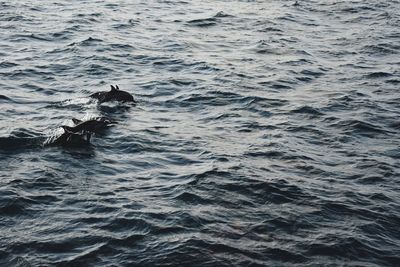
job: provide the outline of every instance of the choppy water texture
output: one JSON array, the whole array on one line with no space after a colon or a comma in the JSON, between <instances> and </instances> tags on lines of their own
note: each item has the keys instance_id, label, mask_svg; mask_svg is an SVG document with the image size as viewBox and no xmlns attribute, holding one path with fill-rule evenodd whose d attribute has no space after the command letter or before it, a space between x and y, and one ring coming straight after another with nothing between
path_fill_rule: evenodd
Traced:
<instances>
[{"instance_id":1,"label":"choppy water texture","mask_svg":"<svg viewBox=\"0 0 400 267\"><path fill-rule=\"evenodd\" d=\"M399 115L400 111L400 1L305 0L296 2L279 0L261 1L24 1L0 1L0 266L7 266L223 266L317 266L398 266L400 259ZM42 147L43 142L74 117L80 119L93 116L106 116L120 123L102 135L93 136L91 147L74 148ZM93 92L108 90L110 84L118 84L122 90L130 91L139 102L136 106L114 103L98 105L86 97Z\"/></svg>"}]
</instances>

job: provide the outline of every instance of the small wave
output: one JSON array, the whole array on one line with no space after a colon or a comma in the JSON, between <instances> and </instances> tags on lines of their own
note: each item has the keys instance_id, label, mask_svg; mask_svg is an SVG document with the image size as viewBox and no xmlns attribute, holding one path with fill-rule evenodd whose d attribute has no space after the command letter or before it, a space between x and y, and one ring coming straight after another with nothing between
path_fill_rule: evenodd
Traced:
<instances>
[{"instance_id":1,"label":"small wave","mask_svg":"<svg viewBox=\"0 0 400 267\"><path fill-rule=\"evenodd\" d=\"M216 18L212 17L210 18L200 19L196 19L188 21L187 24L187 25L191 26L200 27L209 27L217 25L218 20Z\"/></svg>"},{"instance_id":2,"label":"small wave","mask_svg":"<svg viewBox=\"0 0 400 267\"><path fill-rule=\"evenodd\" d=\"M345 120L331 125L337 128L343 129L346 133L351 134L356 134L367 136L373 136L377 134L386 134L387 132L379 126L375 124L369 123L363 121L357 120Z\"/></svg>"},{"instance_id":3,"label":"small wave","mask_svg":"<svg viewBox=\"0 0 400 267\"><path fill-rule=\"evenodd\" d=\"M217 25L220 22L220 18L234 17L221 11L212 17L201 19L197 19L191 20L187 22L187 25L191 26L200 27L209 27Z\"/></svg>"},{"instance_id":4,"label":"small wave","mask_svg":"<svg viewBox=\"0 0 400 267\"><path fill-rule=\"evenodd\" d=\"M32 267L31 263L27 260L24 258L20 256L15 256L7 255L5 252L3 256L2 254L4 253L0 252L0 266L4 266L21 267Z\"/></svg>"},{"instance_id":5,"label":"small wave","mask_svg":"<svg viewBox=\"0 0 400 267\"><path fill-rule=\"evenodd\" d=\"M0 210L1 214L8 216L12 216L16 215L17 216L26 213L27 208L32 204L36 202L26 197L19 195L16 191L12 190L1 190L0 193Z\"/></svg>"},{"instance_id":6,"label":"small wave","mask_svg":"<svg viewBox=\"0 0 400 267\"><path fill-rule=\"evenodd\" d=\"M385 82L391 84L396 85L400 84L400 79L388 79L390 80L386 80Z\"/></svg>"},{"instance_id":7,"label":"small wave","mask_svg":"<svg viewBox=\"0 0 400 267\"><path fill-rule=\"evenodd\" d=\"M230 100L233 100L239 96L238 94L227 92L213 91L215 92L209 92L207 95L203 94L193 94L180 96L177 98L173 100L174 103L179 103L180 106L191 106L200 104L203 105L210 105L219 106L226 105L232 103ZM168 102L172 102L173 101L168 101Z\"/></svg>"},{"instance_id":8,"label":"small wave","mask_svg":"<svg viewBox=\"0 0 400 267\"><path fill-rule=\"evenodd\" d=\"M259 157L277 159L281 159L284 157L285 153L281 151L272 150L270 151L265 151L249 152L245 153L244 156L249 157Z\"/></svg>"},{"instance_id":9,"label":"small wave","mask_svg":"<svg viewBox=\"0 0 400 267\"><path fill-rule=\"evenodd\" d=\"M366 11L374 11L375 9L371 6L363 6L359 5L361 6L351 7L347 7L340 10L341 12L348 13L352 13L352 14L361 12Z\"/></svg>"},{"instance_id":10,"label":"small wave","mask_svg":"<svg viewBox=\"0 0 400 267\"><path fill-rule=\"evenodd\" d=\"M98 227L107 230L112 230L116 232L134 231L136 230L139 232L145 233L149 232L153 225L146 220L141 218L126 218L118 217L120 218L115 218L110 220L109 219L107 223L104 223L104 225ZM110 212L110 210L106 210L106 212Z\"/></svg>"},{"instance_id":11,"label":"small wave","mask_svg":"<svg viewBox=\"0 0 400 267\"><path fill-rule=\"evenodd\" d=\"M79 42L74 42L68 45L69 46L83 46L83 47L87 46L91 46L95 44L103 43L103 41L102 39L92 38L94 37L90 37L86 39Z\"/></svg>"},{"instance_id":12,"label":"small wave","mask_svg":"<svg viewBox=\"0 0 400 267\"><path fill-rule=\"evenodd\" d=\"M288 54L291 52L287 49L286 49L284 45L275 43L275 42L265 40L261 40L256 43L256 44L249 48L259 54L263 54L280 55Z\"/></svg>"},{"instance_id":13,"label":"small wave","mask_svg":"<svg viewBox=\"0 0 400 267\"><path fill-rule=\"evenodd\" d=\"M107 75L114 72L114 70L103 65L92 63L87 66L85 66L85 73L90 76L102 76Z\"/></svg>"},{"instance_id":14,"label":"small wave","mask_svg":"<svg viewBox=\"0 0 400 267\"><path fill-rule=\"evenodd\" d=\"M14 70L6 73L1 73L2 76L18 79L23 78L36 77L34 76L40 77L45 80L49 81L51 80L55 80L54 75L55 74L49 71L40 71L34 68L27 68L25 69Z\"/></svg>"},{"instance_id":15,"label":"small wave","mask_svg":"<svg viewBox=\"0 0 400 267\"><path fill-rule=\"evenodd\" d=\"M326 70L321 68L318 70L313 70L305 69L307 70L302 70L300 73L307 76L312 76L310 77L316 78L320 77L324 75Z\"/></svg>"},{"instance_id":16,"label":"small wave","mask_svg":"<svg viewBox=\"0 0 400 267\"><path fill-rule=\"evenodd\" d=\"M169 82L174 85L181 86L196 86L196 81L188 79L183 79L173 78L175 79L170 79Z\"/></svg>"},{"instance_id":17,"label":"small wave","mask_svg":"<svg viewBox=\"0 0 400 267\"><path fill-rule=\"evenodd\" d=\"M284 32L280 29L275 27L267 27L263 28L257 31L262 32Z\"/></svg>"},{"instance_id":18,"label":"small wave","mask_svg":"<svg viewBox=\"0 0 400 267\"><path fill-rule=\"evenodd\" d=\"M315 27L320 26L318 25L316 20L312 19L309 17L296 16L288 13L287 13L282 16L278 17L277 19L282 21L285 22L296 23L304 26L311 27Z\"/></svg>"},{"instance_id":19,"label":"small wave","mask_svg":"<svg viewBox=\"0 0 400 267\"><path fill-rule=\"evenodd\" d=\"M19 66L19 64L12 62L6 61L2 61L0 64L0 68L10 68L14 67Z\"/></svg>"},{"instance_id":20,"label":"small wave","mask_svg":"<svg viewBox=\"0 0 400 267\"><path fill-rule=\"evenodd\" d=\"M140 20L136 19L130 19L125 23L120 23L113 25L113 29L114 28L118 30L125 29L129 29L139 25L140 24Z\"/></svg>"},{"instance_id":21,"label":"small wave","mask_svg":"<svg viewBox=\"0 0 400 267\"><path fill-rule=\"evenodd\" d=\"M135 48L134 47L128 44L126 44L114 43L109 46L113 49L115 49L123 51L131 51Z\"/></svg>"},{"instance_id":22,"label":"small wave","mask_svg":"<svg viewBox=\"0 0 400 267\"><path fill-rule=\"evenodd\" d=\"M289 103L290 102L284 99L272 98L261 97L257 96L246 96L242 98L239 101L244 103L251 104L256 103L266 108L279 107L281 107Z\"/></svg>"},{"instance_id":23,"label":"small wave","mask_svg":"<svg viewBox=\"0 0 400 267\"><path fill-rule=\"evenodd\" d=\"M220 11L215 15L214 16L214 17L219 18L233 17L235 16L226 13L222 11Z\"/></svg>"},{"instance_id":24,"label":"small wave","mask_svg":"<svg viewBox=\"0 0 400 267\"><path fill-rule=\"evenodd\" d=\"M30 33L32 34L18 34L11 36L11 38L13 42L30 41L34 40L41 41L48 41L46 42L52 41L48 36L41 34L36 34Z\"/></svg>"},{"instance_id":25,"label":"small wave","mask_svg":"<svg viewBox=\"0 0 400 267\"><path fill-rule=\"evenodd\" d=\"M153 62L153 65L160 66L177 65L178 65L178 66L183 64L183 60L179 59L163 59L165 60L160 60Z\"/></svg>"},{"instance_id":26,"label":"small wave","mask_svg":"<svg viewBox=\"0 0 400 267\"><path fill-rule=\"evenodd\" d=\"M99 19L98 19L94 17L78 17L67 21L67 24L70 24L75 26L78 25L86 26L94 23L99 22Z\"/></svg>"},{"instance_id":27,"label":"small wave","mask_svg":"<svg viewBox=\"0 0 400 267\"><path fill-rule=\"evenodd\" d=\"M182 192L173 198L176 200L178 200L191 205L200 205L204 204L205 205L209 203L211 201L209 200L204 198L196 194L189 192Z\"/></svg>"},{"instance_id":28,"label":"small wave","mask_svg":"<svg viewBox=\"0 0 400 267\"><path fill-rule=\"evenodd\" d=\"M64 259L60 261L54 262L58 266L84 266L89 261L95 261L98 256L107 251L113 251L113 249L107 246L107 243L103 242L98 242L97 244L85 246L84 250L80 252L76 253L72 256L67 257ZM75 242L79 242L78 240Z\"/></svg>"},{"instance_id":29,"label":"small wave","mask_svg":"<svg viewBox=\"0 0 400 267\"><path fill-rule=\"evenodd\" d=\"M290 112L290 113L299 114L307 114L315 116L322 116L323 114L319 109L308 106L304 106L297 108L291 111Z\"/></svg>"},{"instance_id":30,"label":"small wave","mask_svg":"<svg viewBox=\"0 0 400 267\"><path fill-rule=\"evenodd\" d=\"M51 34L50 36L52 40L52 41L57 40L67 40L71 38L72 36L72 32L70 30L67 29L57 32Z\"/></svg>"},{"instance_id":31,"label":"small wave","mask_svg":"<svg viewBox=\"0 0 400 267\"><path fill-rule=\"evenodd\" d=\"M12 101L10 98L4 95L0 95L0 101L3 100L8 101Z\"/></svg>"},{"instance_id":32,"label":"small wave","mask_svg":"<svg viewBox=\"0 0 400 267\"><path fill-rule=\"evenodd\" d=\"M7 16L2 16L0 20L0 21L15 22L13 21L20 22L30 22L33 20L29 18L29 17L21 15L11 15Z\"/></svg>"},{"instance_id":33,"label":"small wave","mask_svg":"<svg viewBox=\"0 0 400 267\"><path fill-rule=\"evenodd\" d=\"M386 72L373 72L371 73L370 73L366 75L365 74L365 78L371 79L386 78L394 76L390 73Z\"/></svg>"},{"instance_id":34,"label":"small wave","mask_svg":"<svg viewBox=\"0 0 400 267\"><path fill-rule=\"evenodd\" d=\"M385 251L385 245L376 246L368 237L350 236L336 235L331 233L327 233L320 236L307 246L306 255L310 255L322 257L323 256L329 256L333 254L340 258L347 259L346 261L350 261L359 262L361 257L365 261L360 265L365 265L366 262L370 262L372 259L380 265L389 266L396 266L400 258L394 253L389 251Z\"/></svg>"},{"instance_id":35,"label":"small wave","mask_svg":"<svg viewBox=\"0 0 400 267\"><path fill-rule=\"evenodd\" d=\"M365 53L369 55L374 56L391 55L398 54L400 49L398 45L394 46L389 43L383 43L381 44L367 45L362 48L361 52Z\"/></svg>"},{"instance_id":36,"label":"small wave","mask_svg":"<svg viewBox=\"0 0 400 267\"><path fill-rule=\"evenodd\" d=\"M265 125L254 122L250 123L245 123L240 126L238 126L236 127L238 132L244 132L249 133L247 132L262 131L270 131L278 129L278 127L271 125Z\"/></svg>"}]
</instances>

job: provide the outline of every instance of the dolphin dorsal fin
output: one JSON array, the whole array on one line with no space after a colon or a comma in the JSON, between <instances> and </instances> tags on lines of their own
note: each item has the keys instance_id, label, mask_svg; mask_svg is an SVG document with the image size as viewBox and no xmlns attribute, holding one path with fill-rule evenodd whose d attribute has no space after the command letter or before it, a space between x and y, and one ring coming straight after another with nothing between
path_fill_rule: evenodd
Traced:
<instances>
[{"instance_id":1,"label":"dolphin dorsal fin","mask_svg":"<svg viewBox=\"0 0 400 267\"><path fill-rule=\"evenodd\" d=\"M77 119L73 118L72 119L72 120L75 125L78 124L82 123L82 120Z\"/></svg>"},{"instance_id":2,"label":"dolphin dorsal fin","mask_svg":"<svg viewBox=\"0 0 400 267\"><path fill-rule=\"evenodd\" d=\"M119 90L120 90L118 86L119 85L116 85L116 89Z\"/></svg>"},{"instance_id":3,"label":"dolphin dorsal fin","mask_svg":"<svg viewBox=\"0 0 400 267\"><path fill-rule=\"evenodd\" d=\"M111 92L116 91L118 90L112 85L111 86Z\"/></svg>"}]
</instances>

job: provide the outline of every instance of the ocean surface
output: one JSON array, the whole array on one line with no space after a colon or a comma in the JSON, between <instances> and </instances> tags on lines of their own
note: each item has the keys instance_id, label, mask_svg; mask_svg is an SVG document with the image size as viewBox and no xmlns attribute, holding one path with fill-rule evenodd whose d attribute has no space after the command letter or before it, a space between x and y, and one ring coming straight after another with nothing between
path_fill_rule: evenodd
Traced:
<instances>
[{"instance_id":1,"label":"ocean surface","mask_svg":"<svg viewBox=\"0 0 400 267\"><path fill-rule=\"evenodd\" d=\"M400 266L400 2L396 0L307 0L289 1L283 0L145 1L131 0L81 1L22 0L18 1L0 1L0 266ZM91 146L73 147L44 146L47 140L62 133L61 125L72 125L71 118L86 119L104 115L118 122L102 134L92 136ZM137 101L136 105L111 102L100 105L88 97L91 93L109 90L111 83L131 93Z\"/></svg>"}]
</instances>

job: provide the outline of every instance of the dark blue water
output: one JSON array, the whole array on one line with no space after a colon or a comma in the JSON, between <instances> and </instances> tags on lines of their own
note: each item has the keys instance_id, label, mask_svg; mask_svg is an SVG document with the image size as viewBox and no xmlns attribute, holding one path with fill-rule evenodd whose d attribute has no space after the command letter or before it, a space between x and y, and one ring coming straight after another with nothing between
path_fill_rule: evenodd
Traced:
<instances>
[{"instance_id":1,"label":"dark blue water","mask_svg":"<svg viewBox=\"0 0 400 267\"><path fill-rule=\"evenodd\" d=\"M33 1L0 1L0 266L353 266L400 266L400 134L400 1L332 1L328 0L270 1ZM43 146L46 140L62 132L60 125L71 125L71 118L85 119L95 116L107 116L119 123L102 134L93 136L89 147L68 148ZM94 92L108 90L111 83L135 95L138 105L106 103L100 105L86 97Z\"/></svg>"}]
</instances>

